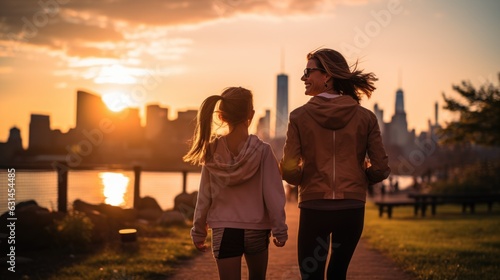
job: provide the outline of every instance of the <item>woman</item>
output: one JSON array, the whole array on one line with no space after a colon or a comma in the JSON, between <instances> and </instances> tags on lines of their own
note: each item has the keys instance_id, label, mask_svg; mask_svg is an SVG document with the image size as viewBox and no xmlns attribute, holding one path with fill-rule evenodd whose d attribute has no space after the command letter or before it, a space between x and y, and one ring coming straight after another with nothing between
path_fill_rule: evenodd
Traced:
<instances>
[{"instance_id":1,"label":"woman","mask_svg":"<svg viewBox=\"0 0 500 280\"><path fill-rule=\"evenodd\" d=\"M184 160L193 164L202 164L202 174L191 234L193 242L199 251L207 251L205 243L208 227L212 228L212 249L217 265L220 279L241 279L241 259L244 254L247 263L250 279L265 279L268 260L268 249L270 230L274 236L273 243L279 247L284 246L288 238L284 212L285 200L284 190L278 163L269 144L262 142L257 136L248 134L248 128L254 115L252 94L249 90L239 87L232 87L225 90L220 96L216 95L208 97L201 106L197 119L197 124L192 145ZM216 136L212 128L212 119L215 112L222 122L227 124L228 132L225 136Z\"/></svg>"},{"instance_id":2,"label":"woman","mask_svg":"<svg viewBox=\"0 0 500 280\"><path fill-rule=\"evenodd\" d=\"M324 279L325 271L328 279L345 279L348 266L363 229L366 194L369 185L383 180L388 177L390 170L376 116L371 112L358 104L363 94L369 98L375 88L373 82L377 80L373 73L365 73L357 69L357 62L351 70L345 59L339 52L329 49L320 49L307 55L307 66L301 79L305 84L305 94L313 97L305 104L291 112L283 156L280 164L283 178L290 184L299 186L299 200L300 214L298 238L298 258L302 279ZM331 255L327 264L329 250Z\"/></svg>"}]
</instances>

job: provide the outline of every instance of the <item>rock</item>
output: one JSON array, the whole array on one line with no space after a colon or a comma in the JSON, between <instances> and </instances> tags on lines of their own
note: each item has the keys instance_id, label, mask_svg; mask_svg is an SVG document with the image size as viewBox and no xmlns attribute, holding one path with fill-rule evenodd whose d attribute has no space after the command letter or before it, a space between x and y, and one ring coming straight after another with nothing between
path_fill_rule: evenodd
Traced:
<instances>
[{"instance_id":1,"label":"rock","mask_svg":"<svg viewBox=\"0 0 500 280\"><path fill-rule=\"evenodd\" d=\"M196 204L196 203L198 192L196 191L190 194L188 193L182 193L178 195L174 198L174 210L181 212L184 216L186 218L192 220Z\"/></svg>"},{"instance_id":2,"label":"rock","mask_svg":"<svg viewBox=\"0 0 500 280\"><path fill-rule=\"evenodd\" d=\"M161 216L163 211L155 199L151 197L144 197L139 200L138 211L138 218L150 221L157 221Z\"/></svg>"},{"instance_id":3,"label":"rock","mask_svg":"<svg viewBox=\"0 0 500 280\"><path fill-rule=\"evenodd\" d=\"M106 216L111 223L120 225L134 222L137 218L137 210L133 209L124 209L119 207L101 203L102 204L93 205L78 199L74 201L73 206L74 209L85 213L92 213L94 210Z\"/></svg>"},{"instance_id":4,"label":"rock","mask_svg":"<svg viewBox=\"0 0 500 280\"><path fill-rule=\"evenodd\" d=\"M137 208L141 210L146 209L150 209L157 210L161 212L162 210L162 209L158 203L154 198L147 196L139 199L139 204Z\"/></svg>"},{"instance_id":5,"label":"rock","mask_svg":"<svg viewBox=\"0 0 500 280\"><path fill-rule=\"evenodd\" d=\"M13 229L15 233L15 242L16 250L32 250L49 248L53 243L53 238L49 229L54 226L54 221L62 219L64 217L64 213L58 212L52 212L45 208L39 206L34 200L20 202L16 205L15 214L16 221L6 220L10 217L9 212L6 212L0 216L0 222L4 225L8 225L12 223L15 227ZM1 228L0 229L0 233L10 235L10 228L6 226Z\"/></svg>"},{"instance_id":6,"label":"rock","mask_svg":"<svg viewBox=\"0 0 500 280\"><path fill-rule=\"evenodd\" d=\"M161 217L162 213L162 211L155 210L151 209L145 209L143 210L138 210L138 219L140 219L148 221L156 221Z\"/></svg>"},{"instance_id":7,"label":"rock","mask_svg":"<svg viewBox=\"0 0 500 280\"><path fill-rule=\"evenodd\" d=\"M159 224L162 225L166 226L174 224L185 224L186 222L184 215L180 212L175 210L170 210L163 212L163 213L159 220Z\"/></svg>"},{"instance_id":8,"label":"rock","mask_svg":"<svg viewBox=\"0 0 500 280\"><path fill-rule=\"evenodd\" d=\"M135 209L124 209L117 206L114 206L106 204L99 204L98 207L98 211L102 213L110 218L110 220L118 222L120 224L132 223L133 222L137 219L137 210Z\"/></svg>"}]
</instances>

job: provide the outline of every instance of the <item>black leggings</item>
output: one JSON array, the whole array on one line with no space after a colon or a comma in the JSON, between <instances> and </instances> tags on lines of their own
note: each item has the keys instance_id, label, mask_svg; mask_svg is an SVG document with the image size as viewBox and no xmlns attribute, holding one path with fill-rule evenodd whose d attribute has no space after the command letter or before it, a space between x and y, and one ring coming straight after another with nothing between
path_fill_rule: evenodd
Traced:
<instances>
[{"instance_id":1,"label":"black leggings","mask_svg":"<svg viewBox=\"0 0 500 280\"><path fill-rule=\"evenodd\" d=\"M300 218L298 236L298 262L302 279L314 280L331 279L346 279L347 270L352 256L361 235L363 229L365 208L326 211L300 208ZM326 278L324 277L329 248L333 251L329 260Z\"/></svg>"}]
</instances>

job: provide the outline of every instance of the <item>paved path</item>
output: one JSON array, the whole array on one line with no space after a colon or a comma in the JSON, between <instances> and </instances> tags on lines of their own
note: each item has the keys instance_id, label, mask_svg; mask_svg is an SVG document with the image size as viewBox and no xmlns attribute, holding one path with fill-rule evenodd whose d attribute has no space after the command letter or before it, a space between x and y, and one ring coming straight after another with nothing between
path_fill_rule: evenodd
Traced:
<instances>
[{"instance_id":1,"label":"paved path","mask_svg":"<svg viewBox=\"0 0 500 280\"><path fill-rule=\"evenodd\" d=\"M299 211L295 202L289 202L286 207L287 219L287 223L289 227L289 239L287 243L284 247L278 248L271 243L270 245L268 270L267 275L267 280L300 280L299 271L297 263L296 245L298 224L298 219ZM348 271L347 279L371 279L398 280L410 280L415 279L401 270L388 258L376 251L369 248L363 238L358 245L355 252ZM210 251L206 253L202 253L197 257L187 261L178 267L178 271L174 276L169 278L172 280L185 280L218 279L218 275L216 265ZM242 279L247 279L247 271L245 262L243 260L242 265Z\"/></svg>"}]
</instances>

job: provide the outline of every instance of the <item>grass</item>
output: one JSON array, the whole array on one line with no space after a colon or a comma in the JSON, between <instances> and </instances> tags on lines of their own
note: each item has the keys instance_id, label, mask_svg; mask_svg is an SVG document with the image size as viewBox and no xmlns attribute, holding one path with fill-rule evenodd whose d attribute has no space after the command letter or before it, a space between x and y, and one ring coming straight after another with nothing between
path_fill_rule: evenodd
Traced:
<instances>
[{"instance_id":1,"label":"grass","mask_svg":"<svg viewBox=\"0 0 500 280\"><path fill-rule=\"evenodd\" d=\"M498 279L498 271L500 271L500 212L498 205L494 205L492 213L488 214L485 206L476 206L476 214L461 214L461 206L452 205L438 206L436 216L414 217L412 207L398 207L394 209L392 219L378 218L378 210L373 203L367 203L365 225L363 236L367 238L372 247L383 252L398 263L404 269L412 273L419 279Z\"/></svg>"},{"instance_id":2,"label":"grass","mask_svg":"<svg viewBox=\"0 0 500 280\"><path fill-rule=\"evenodd\" d=\"M396 207L392 219L378 218L378 210L373 203L368 203L366 209L365 227L363 235L372 247L386 254L404 269L412 273L419 279L497 279L500 268L500 207L495 203L492 214L487 214L485 205L476 207L476 214L461 214L461 206L438 206L436 216L413 217L413 207ZM164 279L173 274L180 261L196 256L196 249L192 245L189 234L189 226L138 226L138 242L134 244L122 244L118 238L82 253L72 253L63 249L28 252L16 252L17 263L15 276L4 267L0 273L0 279L106 279L119 280ZM22 264L22 257L28 257L34 261Z\"/></svg>"},{"instance_id":3,"label":"grass","mask_svg":"<svg viewBox=\"0 0 500 280\"><path fill-rule=\"evenodd\" d=\"M169 226L171 227L150 226L138 228L138 242L123 243L118 239L107 243L82 253L70 253L62 249L20 253L19 255L30 257L33 262L16 266L16 274L19 278L12 278L12 273L5 274L5 268L0 275L0 279L63 279L67 280L78 279L109 279L118 280L165 279L174 272L180 261L193 257L197 251L191 242L188 226Z\"/></svg>"}]
</instances>

